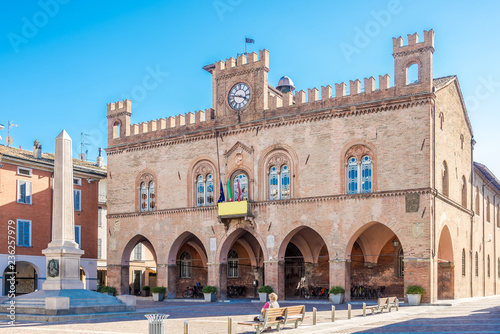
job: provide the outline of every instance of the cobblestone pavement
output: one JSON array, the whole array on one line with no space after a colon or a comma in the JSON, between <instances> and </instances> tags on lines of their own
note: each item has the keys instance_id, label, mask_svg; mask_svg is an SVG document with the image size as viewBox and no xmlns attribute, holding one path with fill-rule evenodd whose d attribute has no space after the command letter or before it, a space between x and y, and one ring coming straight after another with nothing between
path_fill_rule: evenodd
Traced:
<instances>
[{"instance_id":1,"label":"cobblestone pavement","mask_svg":"<svg viewBox=\"0 0 500 334\"><path fill-rule=\"evenodd\" d=\"M336 306L336 321L331 323L331 304L306 302L307 320L297 329L290 327L283 329L280 333L298 334L307 333L386 333L395 334L406 333L481 334L500 333L500 296L479 298L442 302L443 306L401 307L399 311L362 317L361 303L352 303L352 319L347 319L347 305ZM170 315L166 323L166 334L184 334L184 322L189 322L189 334L221 334L228 333L228 315L233 319L233 333L245 334L254 333L249 326L237 325L238 322L252 319L259 311L261 303L246 301L234 301L229 303L177 302L156 302L140 298L138 302L138 310L142 310L168 314ZM110 318L95 320L75 321L60 323L37 323L17 322L15 326L7 326L5 321L0 321L0 333L24 333L28 334L67 333L77 334L84 333L109 334L114 333L148 333L148 323L144 316L134 316L125 318ZM317 325L313 326L312 308L317 308ZM281 302L281 307L302 304L300 301L294 302ZM276 333L275 329L264 333Z\"/></svg>"}]
</instances>

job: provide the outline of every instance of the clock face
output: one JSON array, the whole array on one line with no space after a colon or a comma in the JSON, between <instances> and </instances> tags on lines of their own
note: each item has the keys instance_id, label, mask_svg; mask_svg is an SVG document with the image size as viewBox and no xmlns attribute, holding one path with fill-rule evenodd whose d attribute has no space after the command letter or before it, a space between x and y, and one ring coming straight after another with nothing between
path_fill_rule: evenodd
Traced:
<instances>
[{"instance_id":1,"label":"clock face","mask_svg":"<svg viewBox=\"0 0 500 334\"><path fill-rule=\"evenodd\" d=\"M250 89L248 85L244 83L238 83L232 87L229 93L228 98L228 102L232 109L236 110L240 110L248 104L250 100Z\"/></svg>"}]
</instances>

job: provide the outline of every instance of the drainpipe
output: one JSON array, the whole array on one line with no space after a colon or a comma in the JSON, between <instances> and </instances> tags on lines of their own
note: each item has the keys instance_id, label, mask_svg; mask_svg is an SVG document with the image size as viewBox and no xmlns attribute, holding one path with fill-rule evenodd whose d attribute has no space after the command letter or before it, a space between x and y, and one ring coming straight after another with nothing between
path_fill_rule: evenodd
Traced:
<instances>
[{"instance_id":1,"label":"drainpipe","mask_svg":"<svg viewBox=\"0 0 500 334\"><path fill-rule=\"evenodd\" d=\"M473 205L474 201L474 182L475 180L474 175L474 170L473 153L475 141L472 135L471 142L471 176L470 174L471 185L470 196L472 216L471 215L470 234L470 290L470 296L472 297L474 296L473 289L473 272L474 268L473 261L473 237L474 219L475 213Z\"/></svg>"}]
</instances>

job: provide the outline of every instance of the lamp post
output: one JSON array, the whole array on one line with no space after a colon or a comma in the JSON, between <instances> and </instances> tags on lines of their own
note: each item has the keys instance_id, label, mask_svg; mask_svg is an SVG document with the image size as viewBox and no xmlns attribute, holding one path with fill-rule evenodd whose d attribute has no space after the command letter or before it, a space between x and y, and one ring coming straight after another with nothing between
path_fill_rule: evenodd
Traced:
<instances>
[{"instance_id":1,"label":"lamp post","mask_svg":"<svg viewBox=\"0 0 500 334\"><path fill-rule=\"evenodd\" d=\"M399 239L398 241L397 237L395 237L392 242L392 244L395 249L398 248L399 244Z\"/></svg>"}]
</instances>

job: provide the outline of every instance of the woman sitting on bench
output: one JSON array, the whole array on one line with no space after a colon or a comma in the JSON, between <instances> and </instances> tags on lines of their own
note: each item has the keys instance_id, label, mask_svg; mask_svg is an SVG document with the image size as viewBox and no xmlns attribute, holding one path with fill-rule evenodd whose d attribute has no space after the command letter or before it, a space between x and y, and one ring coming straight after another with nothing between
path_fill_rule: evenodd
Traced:
<instances>
[{"instance_id":1,"label":"woman sitting on bench","mask_svg":"<svg viewBox=\"0 0 500 334\"><path fill-rule=\"evenodd\" d=\"M265 309L270 308L278 308L280 307L277 301L278 297L275 293L271 293L270 295L269 293L269 302L265 302L267 303L262 307L260 315L255 317L254 320L259 321L264 321L264 315Z\"/></svg>"}]
</instances>

